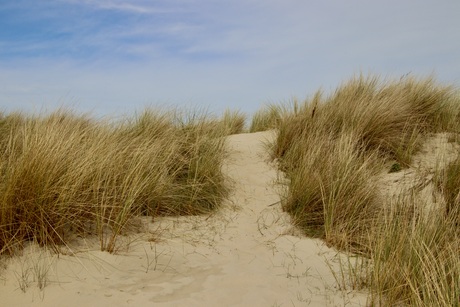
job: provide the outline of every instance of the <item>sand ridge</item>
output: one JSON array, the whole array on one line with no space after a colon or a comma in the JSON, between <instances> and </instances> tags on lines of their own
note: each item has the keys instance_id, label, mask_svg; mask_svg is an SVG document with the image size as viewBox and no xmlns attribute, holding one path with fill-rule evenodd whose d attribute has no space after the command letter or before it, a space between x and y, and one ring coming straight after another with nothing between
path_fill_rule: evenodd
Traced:
<instances>
[{"instance_id":1,"label":"sand ridge","mask_svg":"<svg viewBox=\"0 0 460 307\"><path fill-rule=\"evenodd\" d=\"M158 218L153 222L149 219L140 219L144 229L141 233L126 239L130 243L128 247L114 255L98 251L96 245L90 242L78 252L70 252L66 255L57 255L32 246L24 250L24 256L11 259L0 283L0 295L3 306L222 306L365 306L367 294L340 290L331 270L339 271L338 262L341 255L318 240L296 236L288 215L281 210L275 184L278 172L268 161L263 142L274 137L273 131L228 136L229 154L223 168L233 186L232 194L222 209L208 216Z\"/></svg>"}]
</instances>

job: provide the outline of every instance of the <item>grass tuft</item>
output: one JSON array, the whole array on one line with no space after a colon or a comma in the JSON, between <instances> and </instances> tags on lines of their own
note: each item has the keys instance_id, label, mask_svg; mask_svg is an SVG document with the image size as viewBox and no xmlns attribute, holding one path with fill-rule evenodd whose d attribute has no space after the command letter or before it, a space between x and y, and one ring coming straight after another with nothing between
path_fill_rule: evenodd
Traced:
<instances>
[{"instance_id":1,"label":"grass tuft","mask_svg":"<svg viewBox=\"0 0 460 307\"><path fill-rule=\"evenodd\" d=\"M453 219L457 225L460 225L460 156L450 163L441 173L437 174L439 184L440 188L443 193L445 201L445 213L447 219Z\"/></svg>"},{"instance_id":2,"label":"grass tuft","mask_svg":"<svg viewBox=\"0 0 460 307\"><path fill-rule=\"evenodd\" d=\"M221 121L223 125L227 135L238 134L245 132L246 126L246 115L243 113L239 111L233 111L229 109L226 109L223 114Z\"/></svg>"},{"instance_id":3,"label":"grass tuft","mask_svg":"<svg viewBox=\"0 0 460 307\"><path fill-rule=\"evenodd\" d=\"M399 199L379 217L379 222L373 234L371 259L372 263L367 279L371 281L371 302L380 306L406 305L411 306L458 306L460 299L460 285L459 230L453 219L446 219L442 212L436 211L427 213L419 209L421 200L411 196L407 196Z\"/></svg>"},{"instance_id":4,"label":"grass tuft","mask_svg":"<svg viewBox=\"0 0 460 307\"><path fill-rule=\"evenodd\" d=\"M101 250L116 251L117 238L125 233L133 216L144 214L155 216L162 215L202 214L215 209L228 194L221 171L221 166L224 155L224 129L215 129L215 122L203 114L147 110L133 118L117 123L97 122L86 116L78 116L67 110L62 109L48 115L30 116L15 114L4 116L0 119L0 177L0 253L13 253L27 241L34 241L57 250L59 245L65 244L77 236L92 234L99 235Z\"/></svg>"},{"instance_id":5,"label":"grass tuft","mask_svg":"<svg viewBox=\"0 0 460 307\"><path fill-rule=\"evenodd\" d=\"M457 136L460 131L460 99L453 87L439 84L431 77L420 79L409 76L396 80L383 80L376 76L359 75L344 83L333 93L326 97L321 92L293 108L285 107L286 112L275 112L270 108L255 113L262 118L277 118L267 125L278 130L278 137L271 146L272 156L286 176L282 207L292 216L294 222L308 235L321 238L331 246L367 257L369 261L357 261L361 267L356 267L356 276L352 277L354 284L368 285L371 289L371 304L390 306L405 304L412 306L458 306L460 289L459 239L460 160L455 161L444 171L436 176L445 198L446 208L426 213L428 207L417 194L403 196L396 202L390 202L379 194L377 177L388 172L385 166L392 162L391 173L411 166L413 155L418 152L429 135L438 132L449 132L451 136ZM282 106L274 110L283 110Z\"/></svg>"}]
</instances>

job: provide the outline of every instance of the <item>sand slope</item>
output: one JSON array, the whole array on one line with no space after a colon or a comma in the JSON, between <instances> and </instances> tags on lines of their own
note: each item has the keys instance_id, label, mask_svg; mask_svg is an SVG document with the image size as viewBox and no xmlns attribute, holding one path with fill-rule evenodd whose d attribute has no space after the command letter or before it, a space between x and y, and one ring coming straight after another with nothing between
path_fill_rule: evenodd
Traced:
<instances>
[{"instance_id":1,"label":"sand slope","mask_svg":"<svg viewBox=\"0 0 460 307\"><path fill-rule=\"evenodd\" d=\"M386 202L391 203L391 200L396 200L402 195L412 195L415 191L420 206L424 206L424 209L444 210L444 200L441 191L435 187L434 178L436 171L444 169L446 166L457 158L460 151L460 147L458 143L453 141L449 141L449 133L437 133L428 137L424 143L420 151L412 157L411 167L405 168L398 172L390 173L384 172L378 177L379 185L379 190Z\"/></svg>"},{"instance_id":2,"label":"sand slope","mask_svg":"<svg viewBox=\"0 0 460 307\"><path fill-rule=\"evenodd\" d=\"M235 135L228 138L229 154L224 169L234 187L232 195L224 208L209 216L164 218L156 220L139 219L143 226L142 232L124 239L130 243L127 249L122 249L115 255L98 251L97 244L89 241L65 255L56 255L31 246L24 251L24 256L10 260L0 283L1 306L306 306L365 306L366 294L340 290L329 266L338 271L339 254L325 246L321 241L295 236L289 221L289 216L281 212L278 195L273 186L278 172L268 164L262 141L274 136L269 132L258 133ZM38 286L47 284L41 291Z\"/></svg>"}]
</instances>

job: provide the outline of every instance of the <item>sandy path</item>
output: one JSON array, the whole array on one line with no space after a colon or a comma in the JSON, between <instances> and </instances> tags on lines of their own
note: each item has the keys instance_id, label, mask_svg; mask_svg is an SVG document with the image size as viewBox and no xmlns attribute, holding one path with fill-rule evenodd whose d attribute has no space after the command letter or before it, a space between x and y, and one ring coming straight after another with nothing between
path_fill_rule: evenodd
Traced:
<instances>
[{"instance_id":1,"label":"sandy path","mask_svg":"<svg viewBox=\"0 0 460 307\"><path fill-rule=\"evenodd\" d=\"M280 211L279 198L273 185L277 175L276 170L267 163L262 141L272 136L269 132L229 136L228 143L230 154L224 169L235 184L233 194L223 209L208 217L165 218L154 222L143 220L144 226L154 233L161 232L159 242L148 241L157 236L144 232L130 238L129 250L121 251L116 255L97 251L97 247L86 248L75 255L54 255L33 247L26 250L24 256L11 260L0 284L1 306L306 306L365 306L366 294L339 290L328 264L337 269L337 253L323 245L320 241L293 236L288 216ZM45 276L46 286L43 290L38 289L40 276Z\"/></svg>"}]
</instances>

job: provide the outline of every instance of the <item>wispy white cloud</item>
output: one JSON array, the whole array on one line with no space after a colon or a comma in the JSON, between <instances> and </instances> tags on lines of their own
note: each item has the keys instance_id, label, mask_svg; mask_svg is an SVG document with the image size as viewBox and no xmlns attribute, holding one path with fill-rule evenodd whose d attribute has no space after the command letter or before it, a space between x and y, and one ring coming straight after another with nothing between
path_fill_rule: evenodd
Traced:
<instances>
[{"instance_id":1,"label":"wispy white cloud","mask_svg":"<svg viewBox=\"0 0 460 307\"><path fill-rule=\"evenodd\" d=\"M58 1L67 3L75 5L84 5L93 9L108 10L121 11L121 12L141 14L156 14L172 12L170 10L161 8L154 5L158 2L153 3L150 1L127 1L105 0L58 0Z\"/></svg>"},{"instance_id":2,"label":"wispy white cloud","mask_svg":"<svg viewBox=\"0 0 460 307\"><path fill-rule=\"evenodd\" d=\"M13 33L12 27L0 31L0 108L31 105L27 102L50 103L69 96L84 109L96 109L101 113L135 109L146 103L197 103L219 108L234 106L252 112L263 101L287 99L292 95L303 97L322 86L327 89L360 70L393 75L411 72L424 74L434 72L444 81L460 82L460 67L456 64L460 48L460 22L456 13L460 10L460 1L447 0L441 5L434 0L419 0L372 2L361 0L315 2L295 0L237 0L233 1L199 0L120 1L114 0L54 0L42 5L30 0L18 0L16 6L0 7L0 22L23 28L23 21L31 23L30 33L21 32ZM8 12L8 18L2 18L2 9Z\"/></svg>"}]
</instances>

